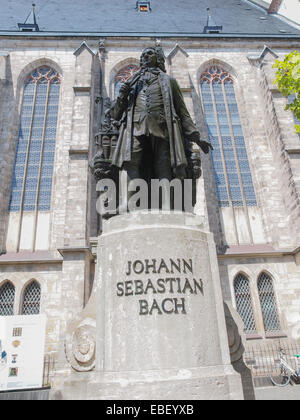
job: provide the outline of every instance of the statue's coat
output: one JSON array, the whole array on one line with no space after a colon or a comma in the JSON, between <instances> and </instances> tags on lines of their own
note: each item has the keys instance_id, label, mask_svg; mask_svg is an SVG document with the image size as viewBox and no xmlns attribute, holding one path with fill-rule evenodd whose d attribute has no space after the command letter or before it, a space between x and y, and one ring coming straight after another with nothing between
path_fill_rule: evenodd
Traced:
<instances>
[{"instance_id":1,"label":"statue's coat","mask_svg":"<svg viewBox=\"0 0 300 420\"><path fill-rule=\"evenodd\" d=\"M192 138L194 133L198 131L190 116L185 104L180 88L176 80L163 72L159 71L158 77L161 89L164 104L165 116L169 136L171 165L173 169L180 166L187 166L186 154L185 150L187 146L185 143L188 139ZM118 97L111 110L113 119L122 120L119 137L112 161L112 164L121 168L124 162L131 162L131 157L133 134L133 122L134 108L137 95L137 79L135 74L126 82L129 83L136 78L128 97L124 99Z\"/></svg>"}]
</instances>

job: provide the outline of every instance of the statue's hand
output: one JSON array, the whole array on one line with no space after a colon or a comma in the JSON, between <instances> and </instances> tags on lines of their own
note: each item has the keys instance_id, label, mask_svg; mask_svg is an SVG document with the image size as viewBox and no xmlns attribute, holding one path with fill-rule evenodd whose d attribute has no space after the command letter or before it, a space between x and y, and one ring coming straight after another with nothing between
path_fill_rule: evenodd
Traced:
<instances>
[{"instance_id":1,"label":"statue's hand","mask_svg":"<svg viewBox=\"0 0 300 420\"><path fill-rule=\"evenodd\" d=\"M210 150L213 150L213 146L208 142L200 139L200 135L199 133L195 133L195 134L191 140L197 144L202 150L205 154L209 153Z\"/></svg>"},{"instance_id":2,"label":"statue's hand","mask_svg":"<svg viewBox=\"0 0 300 420\"><path fill-rule=\"evenodd\" d=\"M123 100L124 99L129 95L131 88L131 86L126 82L124 82L121 86L119 92L119 98L120 96Z\"/></svg>"},{"instance_id":3,"label":"statue's hand","mask_svg":"<svg viewBox=\"0 0 300 420\"><path fill-rule=\"evenodd\" d=\"M110 118L111 108L109 108L104 111L105 118Z\"/></svg>"},{"instance_id":4,"label":"statue's hand","mask_svg":"<svg viewBox=\"0 0 300 420\"><path fill-rule=\"evenodd\" d=\"M205 154L209 153L210 150L213 150L213 146L211 145L212 144L206 141L201 140L196 144L198 144Z\"/></svg>"}]
</instances>

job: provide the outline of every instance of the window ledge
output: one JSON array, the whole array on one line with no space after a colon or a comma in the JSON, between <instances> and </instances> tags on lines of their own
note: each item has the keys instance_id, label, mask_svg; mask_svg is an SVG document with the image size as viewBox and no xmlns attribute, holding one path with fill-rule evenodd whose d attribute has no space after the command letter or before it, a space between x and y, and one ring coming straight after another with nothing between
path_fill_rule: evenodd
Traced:
<instances>
[{"instance_id":1,"label":"window ledge","mask_svg":"<svg viewBox=\"0 0 300 420\"><path fill-rule=\"evenodd\" d=\"M72 155L76 155L78 154L83 155L87 155L89 151L88 152L88 148L79 146L71 146L69 150L69 154Z\"/></svg>"},{"instance_id":2,"label":"window ledge","mask_svg":"<svg viewBox=\"0 0 300 420\"><path fill-rule=\"evenodd\" d=\"M257 333L249 334L251 333L246 333L246 340L262 339L263 338L262 335L261 335Z\"/></svg>"},{"instance_id":3,"label":"window ledge","mask_svg":"<svg viewBox=\"0 0 300 420\"><path fill-rule=\"evenodd\" d=\"M83 86L75 85L74 87L73 85L73 90L76 92L85 92L89 93L91 90L91 86Z\"/></svg>"},{"instance_id":4,"label":"window ledge","mask_svg":"<svg viewBox=\"0 0 300 420\"><path fill-rule=\"evenodd\" d=\"M11 252L1 255L0 260L0 265L5 265L28 264L38 264L48 263L62 264L62 258L57 255L55 251L38 251L34 252L26 251L22 251L20 252Z\"/></svg>"},{"instance_id":5,"label":"window ledge","mask_svg":"<svg viewBox=\"0 0 300 420\"><path fill-rule=\"evenodd\" d=\"M285 150L288 154L300 154L300 148L298 147L296 148L292 148L286 147Z\"/></svg>"},{"instance_id":6,"label":"window ledge","mask_svg":"<svg viewBox=\"0 0 300 420\"><path fill-rule=\"evenodd\" d=\"M287 337L287 334L285 332L281 331L273 331L275 332L270 332L266 333L265 337L268 338L283 338Z\"/></svg>"}]
</instances>

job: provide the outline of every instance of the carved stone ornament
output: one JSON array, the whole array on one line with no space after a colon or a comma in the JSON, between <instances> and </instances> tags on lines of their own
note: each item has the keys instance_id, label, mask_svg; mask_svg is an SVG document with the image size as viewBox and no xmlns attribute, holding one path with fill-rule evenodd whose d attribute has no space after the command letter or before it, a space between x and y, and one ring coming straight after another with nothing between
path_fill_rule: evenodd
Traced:
<instances>
[{"instance_id":1,"label":"carved stone ornament","mask_svg":"<svg viewBox=\"0 0 300 420\"><path fill-rule=\"evenodd\" d=\"M94 320L85 320L82 324L75 329L72 333L67 335L65 347L66 355L68 361L74 370L82 372L87 371L91 371L95 366L96 344L96 328Z\"/></svg>"}]
</instances>

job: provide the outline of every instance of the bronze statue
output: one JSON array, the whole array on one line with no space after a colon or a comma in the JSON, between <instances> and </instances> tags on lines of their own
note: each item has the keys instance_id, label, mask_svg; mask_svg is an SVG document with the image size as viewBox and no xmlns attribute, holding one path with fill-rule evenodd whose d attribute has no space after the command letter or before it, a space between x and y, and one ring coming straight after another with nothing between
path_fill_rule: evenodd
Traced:
<instances>
[{"instance_id":1,"label":"bronze statue","mask_svg":"<svg viewBox=\"0 0 300 420\"><path fill-rule=\"evenodd\" d=\"M201 164L200 155L191 148L193 142L200 146L204 153L208 153L212 147L210 143L200 139L200 135L187 110L179 85L175 79L166 74L163 51L160 47L147 47L142 53L140 60L140 69L132 77L122 84L117 99L109 106L104 118L99 136L102 140L100 145L101 149L94 159L93 165L94 171L98 172L98 180L107 172L107 164L111 165L113 177L114 179L116 167L127 171L129 181L138 178L144 178L148 183L152 179L166 179L170 181L175 178L182 180L186 178L195 180L201 176ZM110 130L114 135L114 145L105 151L105 139L109 137ZM119 131L116 138L116 127Z\"/></svg>"},{"instance_id":2,"label":"bronze statue","mask_svg":"<svg viewBox=\"0 0 300 420\"><path fill-rule=\"evenodd\" d=\"M212 146L205 141L200 140L200 135L188 112L180 89L176 80L165 74L164 57L160 47L148 47L142 53L140 60L141 69L121 86L117 100L111 109L111 117L118 121L122 121L118 140L112 162L117 167L126 169L130 179L142 177L141 168L148 168L148 178L163 179L183 178L187 177L188 160L191 153L191 142L197 143L206 154ZM149 162L151 166L149 171Z\"/></svg>"}]
</instances>

